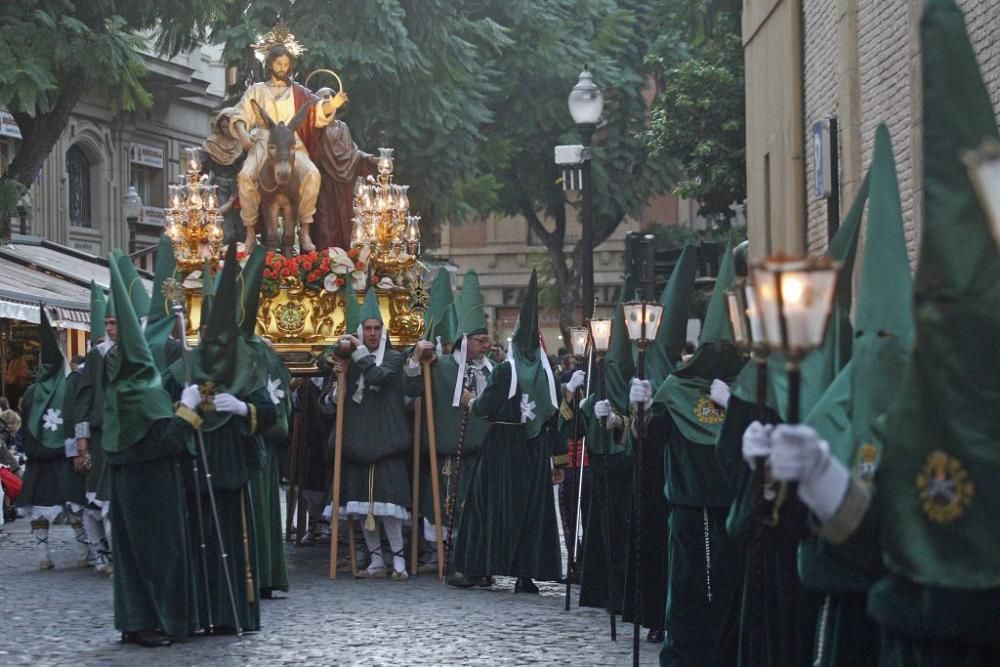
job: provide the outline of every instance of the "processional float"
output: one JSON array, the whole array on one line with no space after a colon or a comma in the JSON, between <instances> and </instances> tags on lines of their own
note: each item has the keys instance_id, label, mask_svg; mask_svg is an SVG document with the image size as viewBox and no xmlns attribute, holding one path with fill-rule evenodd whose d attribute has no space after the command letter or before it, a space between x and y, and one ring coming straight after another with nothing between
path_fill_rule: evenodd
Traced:
<instances>
[{"instance_id":1,"label":"processional float","mask_svg":"<svg viewBox=\"0 0 1000 667\"><path fill-rule=\"evenodd\" d=\"M397 348L414 344L423 334L428 295L418 264L421 255L420 216L411 214L407 185L395 184L393 148L380 148L374 174L357 178L353 190L353 215L350 248L312 249L307 226L297 222L296 203L287 208L284 201L267 203L268 194L279 190L257 178L262 212L276 213L258 237L253 226L237 257L244 262L256 242L265 244L267 252L256 323L256 334L269 341L294 376L318 376L317 359L328 349L349 357L351 351L347 338L345 293L352 289L361 303L369 286L374 286L388 335ZM218 186L203 169L197 148L190 148L181 182L170 186L164 233L170 238L183 295L176 293L186 312L185 337L193 344L197 342L202 298L202 271L217 271L224 249ZM266 122L269 137L260 173L282 173L272 161L286 159L294 148L296 126L307 116L302 107L288 123L274 121L254 100L252 107ZM281 22L253 46L260 58L276 45L294 57L305 51ZM293 437L286 536L290 540L292 519L304 475L303 452L298 451L298 439ZM343 402L338 399L337 422L334 432L333 508L336 513L342 472ZM331 75L339 90L323 89L306 102L319 105L343 93L341 78L332 70L322 69L311 73ZM337 575L338 523L335 515L331 521L331 580ZM429 391L422 406L414 406L416 419L424 408L428 419L434 418ZM442 550L441 517L436 515L439 554ZM431 460L437 459L432 429L429 446ZM437 467L432 465L432 485L437 488ZM414 484L419 484L419 466L414 466ZM300 512L298 534L301 539L304 518ZM298 414L292 431L299 434ZM352 546L351 567L356 571ZM419 521L415 504L413 522ZM416 562L409 567L416 574Z\"/></svg>"}]
</instances>

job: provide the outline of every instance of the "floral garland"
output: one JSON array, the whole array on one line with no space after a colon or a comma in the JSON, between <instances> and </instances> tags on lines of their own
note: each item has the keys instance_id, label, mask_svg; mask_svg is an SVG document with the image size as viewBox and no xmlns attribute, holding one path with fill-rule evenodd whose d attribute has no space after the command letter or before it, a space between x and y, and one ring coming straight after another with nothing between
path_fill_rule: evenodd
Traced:
<instances>
[{"instance_id":1,"label":"floral garland","mask_svg":"<svg viewBox=\"0 0 1000 667\"><path fill-rule=\"evenodd\" d=\"M324 290L332 292L338 291L350 282L351 287L356 290L363 290L368 282L369 250L361 248L353 248L349 250L334 247L321 251L314 251L290 257L286 257L273 251L267 252L263 274L262 288L266 292L276 292L285 280L296 279L306 289Z\"/></svg>"}]
</instances>

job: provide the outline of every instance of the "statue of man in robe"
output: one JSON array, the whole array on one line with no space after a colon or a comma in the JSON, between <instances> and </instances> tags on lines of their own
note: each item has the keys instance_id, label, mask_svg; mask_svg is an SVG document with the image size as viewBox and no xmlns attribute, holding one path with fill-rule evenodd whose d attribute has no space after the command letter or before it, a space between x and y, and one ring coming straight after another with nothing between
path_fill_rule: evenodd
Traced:
<instances>
[{"instance_id":1,"label":"statue of man in robe","mask_svg":"<svg viewBox=\"0 0 1000 667\"><path fill-rule=\"evenodd\" d=\"M305 87L292 80L294 60L305 51L281 21L277 26L253 46L257 52L264 55L264 67L268 80L250 85L231 116L230 131L241 143L248 154L237 178L242 221L246 230L247 247L254 243L261 199L259 172L267 157L268 127L266 120L254 108L253 101L276 123L289 123L301 107L315 101L318 97ZM342 91L334 94L325 88L311 107L305 121L297 128L294 158L292 166L299 185L298 221L301 226L299 247L303 253L316 249L308 230L314 219L320 184L320 174L314 158L319 131L335 120L336 111L347 102L347 95Z\"/></svg>"}]
</instances>

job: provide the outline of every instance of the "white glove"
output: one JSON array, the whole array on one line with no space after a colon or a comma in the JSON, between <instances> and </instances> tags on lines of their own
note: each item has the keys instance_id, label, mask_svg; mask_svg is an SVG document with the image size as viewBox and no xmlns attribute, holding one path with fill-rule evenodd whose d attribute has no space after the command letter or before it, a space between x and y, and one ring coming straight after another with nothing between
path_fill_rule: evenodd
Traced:
<instances>
[{"instance_id":1,"label":"white glove","mask_svg":"<svg viewBox=\"0 0 1000 667\"><path fill-rule=\"evenodd\" d=\"M772 475L778 481L798 481L798 496L823 523L834 517L847 492L850 476L845 466L832 457L828 443L820 437L813 428L803 425L780 425L774 429L771 439L773 447L770 460Z\"/></svg>"},{"instance_id":2,"label":"white glove","mask_svg":"<svg viewBox=\"0 0 1000 667\"><path fill-rule=\"evenodd\" d=\"M629 402L636 405L642 404L646 410L651 408L653 395L651 383L647 380L641 380L633 378L630 385Z\"/></svg>"},{"instance_id":3,"label":"white glove","mask_svg":"<svg viewBox=\"0 0 1000 667\"><path fill-rule=\"evenodd\" d=\"M180 403L191 410L195 410L202 399L201 393L199 387L194 384L187 384L181 393Z\"/></svg>"},{"instance_id":4,"label":"white glove","mask_svg":"<svg viewBox=\"0 0 1000 667\"><path fill-rule=\"evenodd\" d=\"M710 396L711 400L723 408L727 408L731 393L729 385L723 381L718 379L714 379L711 384L710 391Z\"/></svg>"},{"instance_id":5,"label":"white glove","mask_svg":"<svg viewBox=\"0 0 1000 667\"><path fill-rule=\"evenodd\" d=\"M215 407L218 412L228 413L232 413L238 416L247 416L249 411L247 404L229 393L222 393L214 395L214 401Z\"/></svg>"},{"instance_id":6,"label":"white glove","mask_svg":"<svg viewBox=\"0 0 1000 667\"><path fill-rule=\"evenodd\" d=\"M584 386L586 379L586 373L582 370L575 370L566 386L567 390L572 393Z\"/></svg>"},{"instance_id":7,"label":"white glove","mask_svg":"<svg viewBox=\"0 0 1000 667\"><path fill-rule=\"evenodd\" d=\"M767 459L771 454L772 445L771 440L772 425L763 425L758 421L754 421L747 428L742 437L742 456L752 470L756 470L756 463L759 458Z\"/></svg>"},{"instance_id":8,"label":"white glove","mask_svg":"<svg viewBox=\"0 0 1000 667\"><path fill-rule=\"evenodd\" d=\"M621 423L621 419L613 412L610 402L607 400L601 400L594 404L594 413L597 418L606 420L605 425L608 430L611 430L615 428Z\"/></svg>"}]
</instances>

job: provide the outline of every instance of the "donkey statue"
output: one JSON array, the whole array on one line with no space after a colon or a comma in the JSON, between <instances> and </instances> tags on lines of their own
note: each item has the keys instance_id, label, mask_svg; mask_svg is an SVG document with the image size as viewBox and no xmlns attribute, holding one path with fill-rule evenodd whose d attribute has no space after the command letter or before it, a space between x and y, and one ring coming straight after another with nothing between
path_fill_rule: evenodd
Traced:
<instances>
[{"instance_id":1,"label":"donkey statue","mask_svg":"<svg viewBox=\"0 0 1000 667\"><path fill-rule=\"evenodd\" d=\"M252 106L266 123L269 130L266 157L258 173L258 190L260 194L260 219L263 223L262 241L267 248L273 250L279 249L289 255L294 246L300 196L300 183L295 167L296 149L296 130L305 119L314 100L302 105L287 125L283 121L276 123L255 100L251 100ZM300 250L305 253L314 249L309 233L309 224L300 224ZM255 228L247 227L246 246L248 250L255 244ZM279 231L279 219L282 223Z\"/></svg>"}]
</instances>

